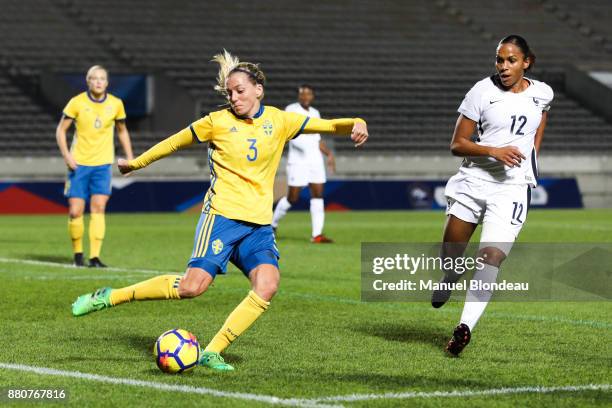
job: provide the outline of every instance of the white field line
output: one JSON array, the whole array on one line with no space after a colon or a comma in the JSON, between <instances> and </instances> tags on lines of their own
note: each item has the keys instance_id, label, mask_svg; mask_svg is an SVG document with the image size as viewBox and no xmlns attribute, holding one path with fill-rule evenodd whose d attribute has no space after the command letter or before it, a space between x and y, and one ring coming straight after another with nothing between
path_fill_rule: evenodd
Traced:
<instances>
[{"instance_id":1,"label":"white field line","mask_svg":"<svg viewBox=\"0 0 612 408\"><path fill-rule=\"evenodd\" d=\"M483 396L491 396L532 393L539 394L546 394L564 392L599 391L608 391L612 388L611 384L594 384L544 387L540 386L532 386L478 390L464 390L421 392L409 392L374 394L358 394L324 397L313 399L283 398L265 395L247 393L222 391L203 387L196 387L184 385L174 385L156 382L105 376L74 371L68 371L18 364L0 363L0 368L33 373L41 375L67 377L113 384L150 388L156 390L208 395L221 398L230 398L279 405L303 407L336 407L340 405L330 405L325 403L356 402L372 400L401 399L461 398Z\"/></svg>"},{"instance_id":2,"label":"white field line","mask_svg":"<svg viewBox=\"0 0 612 408\"><path fill-rule=\"evenodd\" d=\"M98 382L147 388L162 391L179 392L189 394L209 395L214 397L238 399L249 401L254 401L276 405L280 405L300 407L315 407L319 408L334 407L340 407L340 405L332 405L315 402L311 400L288 398L282 398L266 395L237 392L222 391L204 387L197 387L185 385L176 385L157 382L115 377L86 373L75 371L68 371L49 368L32 366L20 364L0 363L0 368L49 376L53 376L73 378Z\"/></svg>"},{"instance_id":3,"label":"white field line","mask_svg":"<svg viewBox=\"0 0 612 408\"><path fill-rule=\"evenodd\" d=\"M72 269L82 271L92 271L86 267L75 267L73 264L44 261L28 260L25 259L9 258L0 257L0 262L5 263L16 263L30 265L42 266L46 266L60 268ZM114 267L107 267L103 269L103 271L120 272L130 272L146 274L155 274L168 273L169 271L156 270L124 268ZM105 275L99 275L102 277ZM170 272L173 273L178 273L176 272Z\"/></svg>"},{"instance_id":4,"label":"white field line","mask_svg":"<svg viewBox=\"0 0 612 408\"><path fill-rule=\"evenodd\" d=\"M25 279L36 280L84 280L113 279L121 279L134 277L137 275L124 274L126 275L108 275L95 272L91 269L87 268L78 268L70 264L45 261L40 261L0 257L0 263L14 263L30 265L57 267L57 268L79 270L80 274L76 276L64 277L55 277L52 275L45 275L29 276ZM502 318L512 317L530 321L549 321L581 326L602 327L609 328L611 323L597 321L573 320L560 317L534 316L506 313L490 313L489 316L498 316ZM327 296L309 293L296 293L289 293L289 295L301 298L319 300L339 303L362 304L360 300ZM103 271L132 272L140 274L154 275L164 273L182 273L175 271L170 271L139 269L111 267L106 267Z\"/></svg>"},{"instance_id":5,"label":"white field line","mask_svg":"<svg viewBox=\"0 0 612 408\"><path fill-rule=\"evenodd\" d=\"M559 386L544 387L546 386L531 386L508 388L502 388L479 390L472 390L462 391L458 390L448 391L418 392L409 392L374 394L357 394L341 396L334 396L320 398L309 400L313 402L354 402L372 400L392 399L439 398L459 398L483 396L491 396L532 393L541 394L564 392L599 391L608 391L612 388L612 384L587 384L585 385Z\"/></svg>"}]
</instances>

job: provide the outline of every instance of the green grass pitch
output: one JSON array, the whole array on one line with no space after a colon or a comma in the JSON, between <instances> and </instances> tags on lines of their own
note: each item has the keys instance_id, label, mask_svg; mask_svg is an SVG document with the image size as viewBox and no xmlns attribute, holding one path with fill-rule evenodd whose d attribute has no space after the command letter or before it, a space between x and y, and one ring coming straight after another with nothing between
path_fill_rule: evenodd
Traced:
<instances>
[{"instance_id":1,"label":"green grass pitch","mask_svg":"<svg viewBox=\"0 0 612 408\"><path fill-rule=\"evenodd\" d=\"M107 216L107 236L102 255L104 262L121 270L92 270L52 265L71 261L65 216L0 216L0 298L2 327L0 362L151 382L155 388L136 384L119 384L0 368L0 389L61 388L68 391L68 406L213 406L218 407L267 406L275 402L305 406L328 405L354 407L437 406L553 406L557 407L611 406L611 389L538 392L462 396L432 393L467 392L505 388L574 386L612 383L612 309L608 302L492 302L474 332L472 342L458 359L447 358L442 350L460 316L462 304L455 301L436 311L426 303L360 303L360 242L432 242L440 239L445 216L440 212L352 212L327 214L326 233L337 241L333 245L309 244L310 214L292 212L280 224L278 245L281 252L281 287L268 312L227 351L226 359L238 368L233 373L215 373L199 367L186 375L171 376L158 371L151 354L154 341L161 332L174 327L189 329L205 344L249 290L248 281L233 267L200 298L182 301L137 302L78 318L70 315L70 305L76 296L102 286L120 287L154 275L143 270L182 271L190 254L198 214L120 214ZM612 242L612 210L557 211L532 211L520 238L522 242ZM373 393L372 399L357 401L311 401L323 397ZM234 394L214 396L197 392L208 389L247 395L241 399ZM194 387L185 392L159 389L159 384ZM424 393L403 398L383 393ZM40 261L27 264L16 260ZM0 398L0 405L12 404ZM23 401L13 406L31 405Z\"/></svg>"}]
</instances>

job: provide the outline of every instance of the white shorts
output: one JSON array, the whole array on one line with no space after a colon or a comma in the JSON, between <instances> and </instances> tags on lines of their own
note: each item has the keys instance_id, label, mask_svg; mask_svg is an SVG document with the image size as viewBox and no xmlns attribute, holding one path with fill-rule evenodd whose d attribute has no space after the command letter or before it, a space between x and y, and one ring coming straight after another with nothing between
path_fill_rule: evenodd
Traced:
<instances>
[{"instance_id":1,"label":"white shorts","mask_svg":"<svg viewBox=\"0 0 612 408\"><path fill-rule=\"evenodd\" d=\"M466 222L483 225L480 243L508 243L499 247L508 255L514 241L520 232L526 219L531 196L531 187L523 184L508 184L491 182L457 173L448 182L445 189L445 194L448 203L446 214L453 215Z\"/></svg>"},{"instance_id":2,"label":"white shorts","mask_svg":"<svg viewBox=\"0 0 612 408\"><path fill-rule=\"evenodd\" d=\"M292 162L287 164L287 175L288 185L292 187L303 187L312 184L324 184L326 181L326 177L325 166L322 158L315 157L314 159L306 161L304 160Z\"/></svg>"}]
</instances>

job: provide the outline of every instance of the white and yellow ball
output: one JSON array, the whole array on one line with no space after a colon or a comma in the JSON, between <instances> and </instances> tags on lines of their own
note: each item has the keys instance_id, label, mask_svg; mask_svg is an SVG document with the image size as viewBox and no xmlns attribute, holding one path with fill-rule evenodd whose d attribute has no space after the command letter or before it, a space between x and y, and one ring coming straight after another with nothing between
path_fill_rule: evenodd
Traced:
<instances>
[{"instance_id":1,"label":"white and yellow ball","mask_svg":"<svg viewBox=\"0 0 612 408\"><path fill-rule=\"evenodd\" d=\"M200 355L200 348L196 337L188 331L183 329L172 329L162 334L157 340L154 347L154 353L157 365L163 372L170 373L180 373L191 370L197 365Z\"/></svg>"}]
</instances>

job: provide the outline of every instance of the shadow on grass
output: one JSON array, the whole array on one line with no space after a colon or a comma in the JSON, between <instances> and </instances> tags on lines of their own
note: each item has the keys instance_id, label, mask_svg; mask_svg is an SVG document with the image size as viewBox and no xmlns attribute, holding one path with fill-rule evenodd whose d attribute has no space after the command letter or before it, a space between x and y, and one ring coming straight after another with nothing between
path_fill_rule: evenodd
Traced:
<instances>
[{"instance_id":1,"label":"shadow on grass","mask_svg":"<svg viewBox=\"0 0 612 408\"><path fill-rule=\"evenodd\" d=\"M138 351L145 356L153 356L154 345L156 340L157 339L146 336L134 335L127 335L117 340L126 344L133 349ZM229 354L223 353L223 356L226 362L231 363L239 363L242 361L242 357L238 355L234 354ZM201 344L202 349L206 344Z\"/></svg>"},{"instance_id":2,"label":"shadow on grass","mask_svg":"<svg viewBox=\"0 0 612 408\"><path fill-rule=\"evenodd\" d=\"M25 254L22 259L26 260L30 260L44 262L48 262L64 264L71 265L73 260L70 256L50 255L36 254Z\"/></svg>"},{"instance_id":3,"label":"shadow on grass","mask_svg":"<svg viewBox=\"0 0 612 408\"><path fill-rule=\"evenodd\" d=\"M156 339L148 336L135 335L131 334L128 334L123 337L116 340L121 342L138 351L143 355L148 356L153 356L154 346Z\"/></svg>"},{"instance_id":4,"label":"shadow on grass","mask_svg":"<svg viewBox=\"0 0 612 408\"><path fill-rule=\"evenodd\" d=\"M393 341L407 343L420 343L429 344L441 348L445 346L452 333L452 328L444 327L421 326L423 325L412 326L408 323L377 323L374 322L351 328L354 330L365 335L379 337L389 341Z\"/></svg>"}]
</instances>

